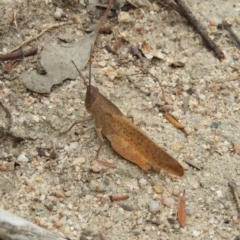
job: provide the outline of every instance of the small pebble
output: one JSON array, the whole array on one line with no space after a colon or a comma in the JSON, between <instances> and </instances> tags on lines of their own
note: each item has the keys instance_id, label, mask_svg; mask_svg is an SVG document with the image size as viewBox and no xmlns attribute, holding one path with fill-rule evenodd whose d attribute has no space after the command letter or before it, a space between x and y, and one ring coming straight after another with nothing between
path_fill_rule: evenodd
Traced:
<instances>
[{"instance_id":1,"label":"small pebble","mask_svg":"<svg viewBox=\"0 0 240 240\"><path fill-rule=\"evenodd\" d=\"M117 75L117 73L115 72L109 72L108 77L109 81L113 81Z\"/></svg>"},{"instance_id":2,"label":"small pebble","mask_svg":"<svg viewBox=\"0 0 240 240\"><path fill-rule=\"evenodd\" d=\"M47 204L45 205L48 210L51 211L53 210L53 205L50 203L51 204Z\"/></svg>"},{"instance_id":3,"label":"small pebble","mask_svg":"<svg viewBox=\"0 0 240 240\"><path fill-rule=\"evenodd\" d=\"M40 219L39 218L35 218L34 221L35 224L38 225L40 224Z\"/></svg>"},{"instance_id":4,"label":"small pebble","mask_svg":"<svg viewBox=\"0 0 240 240\"><path fill-rule=\"evenodd\" d=\"M183 147L183 146L179 144L175 144L171 146L171 147L174 152L179 152Z\"/></svg>"},{"instance_id":5,"label":"small pebble","mask_svg":"<svg viewBox=\"0 0 240 240\"><path fill-rule=\"evenodd\" d=\"M173 195L179 197L181 193L181 190L178 188L174 188L173 191Z\"/></svg>"},{"instance_id":6,"label":"small pebble","mask_svg":"<svg viewBox=\"0 0 240 240\"><path fill-rule=\"evenodd\" d=\"M149 202L149 211L153 214L155 214L159 212L160 211L160 207L158 202L157 201L153 201L153 200Z\"/></svg>"},{"instance_id":7,"label":"small pebble","mask_svg":"<svg viewBox=\"0 0 240 240\"><path fill-rule=\"evenodd\" d=\"M199 187L199 183L197 182L193 182L192 185L194 189L197 189Z\"/></svg>"},{"instance_id":8,"label":"small pebble","mask_svg":"<svg viewBox=\"0 0 240 240\"><path fill-rule=\"evenodd\" d=\"M62 16L63 15L59 12L54 12L53 16L56 20L60 20Z\"/></svg>"},{"instance_id":9,"label":"small pebble","mask_svg":"<svg viewBox=\"0 0 240 240\"><path fill-rule=\"evenodd\" d=\"M134 210L133 207L125 204L120 204L121 207L126 211L133 211Z\"/></svg>"},{"instance_id":10,"label":"small pebble","mask_svg":"<svg viewBox=\"0 0 240 240\"><path fill-rule=\"evenodd\" d=\"M130 22L131 21L131 17L129 13L127 12L123 12L123 11L119 13L118 18L118 22Z\"/></svg>"},{"instance_id":11,"label":"small pebble","mask_svg":"<svg viewBox=\"0 0 240 240\"><path fill-rule=\"evenodd\" d=\"M79 158L74 158L72 162L73 167L74 166L77 166L83 164L85 162L85 158L83 157L77 157Z\"/></svg>"},{"instance_id":12,"label":"small pebble","mask_svg":"<svg viewBox=\"0 0 240 240\"><path fill-rule=\"evenodd\" d=\"M175 200L172 198L163 197L161 200L161 203L166 206L169 207L170 207L175 204Z\"/></svg>"},{"instance_id":13,"label":"small pebble","mask_svg":"<svg viewBox=\"0 0 240 240\"><path fill-rule=\"evenodd\" d=\"M211 19L210 20L210 25L213 26L217 26L218 22L217 19L213 18Z\"/></svg>"},{"instance_id":14,"label":"small pebble","mask_svg":"<svg viewBox=\"0 0 240 240\"><path fill-rule=\"evenodd\" d=\"M64 13L62 9L60 8L56 8L56 10L53 15L53 16L56 20L60 20L63 15L64 17Z\"/></svg>"},{"instance_id":15,"label":"small pebble","mask_svg":"<svg viewBox=\"0 0 240 240\"><path fill-rule=\"evenodd\" d=\"M141 187L141 188L145 186L147 182L144 178L141 178L139 181L139 183Z\"/></svg>"},{"instance_id":16,"label":"small pebble","mask_svg":"<svg viewBox=\"0 0 240 240\"><path fill-rule=\"evenodd\" d=\"M236 23L240 24L240 17L238 16L236 16L234 20L235 20Z\"/></svg>"},{"instance_id":17,"label":"small pebble","mask_svg":"<svg viewBox=\"0 0 240 240\"><path fill-rule=\"evenodd\" d=\"M98 66L103 67L107 66L106 65L106 61L100 61L99 63L98 61Z\"/></svg>"},{"instance_id":18,"label":"small pebble","mask_svg":"<svg viewBox=\"0 0 240 240\"><path fill-rule=\"evenodd\" d=\"M36 177L35 181L36 179L36 182L40 182L41 180L41 178L40 177Z\"/></svg>"},{"instance_id":19,"label":"small pebble","mask_svg":"<svg viewBox=\"0 0 240 240\"><path fill-rule=\"evenodd\" d=\"M65 196L70 197L72 195L72 191L67 191L66 193L65 191Z\"/></svg>"},{"instance_id":20,"label":"small pebble","mask_svg":"<svg viewBox=\"0 0 240 240\"><path fill-rule=\"evenodd\" d=\"M2 166L1 164L0 170L3 171L7 171L7 167L4 163Z\"/></svg>"},{"instance_id":21,"label":"small pebble","mask_svg":"<svg viewBox=\"0 0 240 240\"><path fill-rule=\"evenodd\" d=\"M137 236L141 234L139 231L135 231L133 232L134 236Z\"/></svg>"},{"instance_id":22,"label":"small pebble","mask_svg":"<svg viewBox=\"0 0 240 240\"><path fill-rule=\"evenodd\" d=\"M137 224L139 225L143 223L143 219L142 218L138 218L140 219L137 219Z\"/></svg>"},{"instance_id":23,"label":"small pebble","mask_svg":"<svg viewBox=\"0 0 240 240\"><path fill-rule=\"evenodd\" d=\"M65 212L62 211L59 213L60 217L64 217L66 215Z\"/></svg>"},{"instance_id":24,"label":"small pebble","mask_svg":"<svg viewBox=\"0 0 240 240\"><path fill-rule=\"evenodd\" d=\"M196 237L200 236L201 232L194 230L192 234L195 238Z\"/></svg>"},{"instance_id":25,"label":"small pebble","mask_svg":"<svg viewBox=\"0 0 240 240\"><path fill-rule=\"evenodd\" d=\"M103 197L101 199L101 204L104 205L109 201L107 198Z\"/></svg>"},{"instance_id":26,"label":"small pebble","mask_svg":"<svg viewBox=\"0 0 240 240\"><path fill-rule=\"evenodd\" d=\"M18 156L17 160L21 162L28 162L29 159L23 154L22 154Z\"/></svg>"},{"instance_id":27,"label":"small pebble","mask_svg":"<svg viewBox=\"0 0 240 240\"><path fill-rule=\"evenodd\" d=\"M209 235L214 235L215 231L213 229L209 229Z\"/></svg>"},{"instance_id":28,"label":"small pebble","mask_svg":"<svg viewBox=\"0 0 240 240\"><path fill-rule=\"evenodd\" d=\"M194 215L195 211L195 208L192 206L187 206L185 210L185 213L189 216L190 216Z\"/></svg>"},{"instance_id":29,"label":"small pebble","mask_svg":"<svg viewBox=\"0 0 240 240\"><path fill-rule=\"evenodd\" d=\"M58 198L63 198L64 196L62 192L58 191L56 191L55 196Z\"/></svg>"},{"instance_id":30,"label":"small pebble","mask_svg":"<svg viewBox=\"0 0 240 240\"><path fill-rule=\"evenodd\" d=\"M45 195L43 193L40 197L40 201L46 200L45 199Z\"/></svg>"},{"instance_id":31,"label":"small pebble","mask_svg":"<svg viewBox=\"0 0 240 240\"><path fill-rule=\"evenodd\" d=\"M53 226L57 228L59 228L63 225L62 222L58 221L54 223Z\"/></svg>"},{"instance_id":32,"label":"small pebble","mask_svg":"<svg viewBox=\"0 0 240 240\"><path fill-rule=\"evenodd\" d=\"M90 167L90 170L95 173L99 173L102 169L102 165L96 162Z\"/></svg>"},{"instance_id":33,"label":"small pebble","mask_svg":"<svg viewBox=\"0 0 240 240\"><path fill-rule=\"evenodd\" d=\"M153 186L153 189L156 193L161 194L163 191L163 189L160 185L156 184Z\"/></svg>"}]
</instances>

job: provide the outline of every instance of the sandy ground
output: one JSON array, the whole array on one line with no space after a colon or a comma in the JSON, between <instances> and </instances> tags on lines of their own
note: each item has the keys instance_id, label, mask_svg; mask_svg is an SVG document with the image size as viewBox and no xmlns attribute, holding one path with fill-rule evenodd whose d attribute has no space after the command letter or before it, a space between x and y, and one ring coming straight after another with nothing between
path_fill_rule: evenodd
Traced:
<instances>
[{"instance_id":1,"label":"sandy ground","mask_svg":"<svg viewBox=\"0 0 240 240\"><path fill-rule=\"evenodd\" d=\"M2 1L0 8L1 17L0 34L0 51L7 52L52 24L73 21L71 24L60 26L47 32L22 48L26 49L35 46L39 49L38 54L18 61L17 65L9 72L7 62L2 62L0 70L0 100L12 115L11 129L0 144L0 207L56 233L67 236L72 239L129 239L235 239L240 239L240 228L236 203L228 183L233 180L240 185L240 172L239 168L240 154L240 93L239 80L228 81L238 76L240 63L239 50L228 36L228 32L219 26L223 20L227 20L237 34L240 29L240 5L235 1L186 1L196 18L203 24L210 36L219 46L226 56L221 63L204 45L201 38L180 14L152 2L142 1L137 9L132 8L124 13L119 11L112 11L107 24L111 24L112 34L100 34L96 42L92 72L93 85L99 88L100 92L120 108L125 115L134 115L134 123L183 165L186 174L181 178L172 176L165 172L144 172L137 166L125 160L114 152L107 139L99 159L115 164L117 168L104 167L93 161L99 144L94 127L94 121L88 121L76 126L67 134L59 136L58 133L68 128L74 121L83 119L90 115L85 111L84 101L86 89L80 78L62 81L52 87L49 94L41 94L28 89L20 74L39 71L39 60L43 49L51 50L49 44L62 45L61 56L50 62L48 74L67 56L68 46L58 39L68 36L73 41L86 34L82 29L92 29L104 13L105 9L86 6L84 2L64 1L42 1ZM130 51L132 45L142 47L145 42L159 58L141 60ZM170 108L170 113L178 119L185 128L187 136L168 122L156 105L166 105ZM181 194L185 189L187 224L181 228L177 219L177 208ZM127 74L141 73L141 68L145 68L161 81L165 94L166 102L163 101L161 89L156 79L146 74L131 76L132 84L122 75ZM121 35L125 40L120 46L117 57L105 49L106 45L113 46ZM110 195L128 195L129 199L119 202L110 202ZM6 112L1 108L1 133L7 128ZM183 68L171 68L169 64L180 61L185 64ZM184 160L194 161L202 170L199 170L185 163ZM77 76L73 67L70 71L65 64L68 72L73 72ZM88 73L86 68L83 73L87 79ZM15 169L11 168L11 163L15 163Z\"/></svg>"}]
</instances>

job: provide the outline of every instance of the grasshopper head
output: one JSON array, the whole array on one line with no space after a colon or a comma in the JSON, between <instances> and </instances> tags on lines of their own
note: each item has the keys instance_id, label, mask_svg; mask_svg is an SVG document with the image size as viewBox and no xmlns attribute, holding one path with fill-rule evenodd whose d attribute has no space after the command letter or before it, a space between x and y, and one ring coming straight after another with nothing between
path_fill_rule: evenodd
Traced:
<instances>
[{"instance_id":1,"label":"grasshopper head","mask_svg":"<svg viewBox=\"0 0 240 240\"><path fill-rule=\"evenodd\" d=\"M88 85L87 88L86 96L85 101L85 105L87 110L90 111L91 109L92 104L94 103L96 99L99 92L98 88L95 87L91 85Z\"/></svg>"}]
</instances>

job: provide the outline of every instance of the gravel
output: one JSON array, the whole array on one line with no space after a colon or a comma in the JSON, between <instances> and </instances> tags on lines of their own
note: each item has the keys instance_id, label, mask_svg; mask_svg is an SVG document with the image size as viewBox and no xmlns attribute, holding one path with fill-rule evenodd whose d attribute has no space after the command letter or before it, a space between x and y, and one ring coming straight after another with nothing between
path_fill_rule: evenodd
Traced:
<instances>
[{"instance_id":1,"label":"gravel","mask_svg":"<svg viewBox=\"0 0 240 240\"><path fill-rule=\"evenodd\" d=\"M220 47L227 57L222 63L202 44L202 40L185 19L175 12L148 1L140 7L119 15L120 23L116 22L117 16L110 18L108 23L112 25L113 34L100 34L96 42L92 67L92 84L98 87L100 92L120 108L123 113L134 116L134 123L181 163L186 171L182 178L171 176L165 172L144 172L137 166L125 160L114 152L106 138L99 159L113 163L118 167L112 168L96 164L95 157L99 144L92 120L77 125L66 134L58 135L75 121L81 120L89 116L84 105L84 100L86 89L81 79L67 79L60 84L53 86L49 95L44 95L28 90L18 78L23 71L35 71L39 55L25 58L9 73L3 72L5 61L0 68L0 100L13 116L11 130L0 144L0 207L56 233L65 235L72 239L154 239L239 239L240 233L237 205L227 182L234 180L239 186L240 100L240 89L239 80L231 81L225 80L238 76L240 63L239 51L227 36L227 32L217 27L223 19L228 20L236 34L240 32L239 3L233 0L223 1L219 4L212 0L200 2L194 1L187 2L195 16L205 27L210 36ZM96 8L87 9L83 2L69 1L65 3L38 0L33 2L21 1L15 6L11 1L6 1L0 7L2 22L0 29L0 51L4 52L13 48L28 38L42 31L44 27L57 21L73 20L74 24L60 27L47 32L28 46L37 46L39 51L52 42L58 44L59 35L83 35L82 27L89 30L103 14L103 10ZM142 62L139 58L131 53L131 45L137 46L140 50L144 42L151 47L151 54L160 49L163 59L146 59ZM186 194L186 211L187 219L185 227L181 228L177 220L177 206L183 189ZM187 136L168 122L158 108L157 103L167 108L185 128ZM160 80L165 93L166 103L162 98L162 92L157 81L150 76L142 75L130 76L136 87L121 75L141 73L139 66L145 67ZM106 51L105 44L113 46L121 34L125 39L118 51L119 57ZM5 112L0 109L0 131L7 126ZM111 195L118 196L129 195L128 200L110 202ZM181 68L171 68L169 64L180 61L186 65ZM195 168L185 163L184 159L194 162L201 170ZM13 11L17 11L17 28L13 20ZM87 78L88 74L87 68L82 74ZM57 155L52 154L53 147Z\"/></svg>"}]
</instances>

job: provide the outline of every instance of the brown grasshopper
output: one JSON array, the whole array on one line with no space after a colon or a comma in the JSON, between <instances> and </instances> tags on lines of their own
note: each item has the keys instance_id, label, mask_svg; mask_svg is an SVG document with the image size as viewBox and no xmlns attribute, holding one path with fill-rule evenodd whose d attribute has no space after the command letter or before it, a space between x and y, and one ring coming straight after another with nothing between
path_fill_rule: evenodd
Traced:
<instances>
[{"instance_id":1,"label":"brown grasshopper","mask_svg":"<svg viewBox=\"0 0 240 240\"><path fill-rule=\"evenodd\" d=\"M178 161L162 149L141 130L135 125L124 115L122 113L117 106L116 106L99 92L98 88L91 85L91 61L90 59L89 74L89 82L88 84L81 73L73 62L73 63L83 80L87 88L85 103L86 108L92 115L95 120L96 129L100 144L96 157L98 156L103 144L103 135L110 141L111 145L116 152L124 158L136 164L145 171L147 171L151 169L158 170L162 169L172 174L179 176L183 176L184 172L183 167L178 162ZM70 129L72 128L73 124Z\"/></svg>"}]
</instances>

